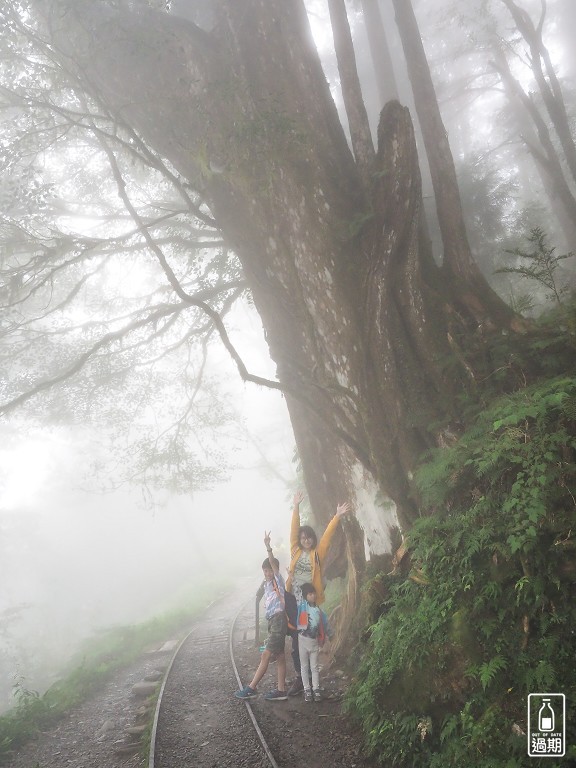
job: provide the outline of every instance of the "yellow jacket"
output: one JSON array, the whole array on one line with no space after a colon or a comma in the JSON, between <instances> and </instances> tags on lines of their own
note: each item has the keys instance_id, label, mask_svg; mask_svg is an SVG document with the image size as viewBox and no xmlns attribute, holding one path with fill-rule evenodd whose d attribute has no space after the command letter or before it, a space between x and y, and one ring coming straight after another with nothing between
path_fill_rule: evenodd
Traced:
<instances>
[{"instance_id":1,"label":"yellow jacket","mask_svg":"<svg viewBox=\"0 0 576 768\"><path fill-rule=\"evenodd\" d=\"M339 516L334 516L330 521L323 534L316 548L310 550L311 561L312 565L312 582L316 591L318 605L323 603L325 599L322 575L322 565L339 521ZM301 524L300 520L299 505L295 505L293 511L291 524L290 541L291 561L289 567L289 574L286 583L286 590L291 591L293 576L296 564L300 557L304 551L300 544L298 533Z\"/></svg>"}]
</instances>

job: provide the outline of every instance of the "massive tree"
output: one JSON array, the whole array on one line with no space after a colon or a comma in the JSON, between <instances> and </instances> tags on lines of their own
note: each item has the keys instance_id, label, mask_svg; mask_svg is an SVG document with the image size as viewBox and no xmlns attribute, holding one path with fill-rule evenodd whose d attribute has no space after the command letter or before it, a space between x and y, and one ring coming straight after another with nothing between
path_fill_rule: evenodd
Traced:
<instances>
[{"instance_id":1,"label":"massive tree","mask_svg":"<svg viewBox=\"0 0 576 768\"><path fill-rule=\"evenodd\" d=\"M435 162L437 206L446 213L444 233L446 254L441 267L434 260L420 224L422 212L420 173L410 114L395 100L382 110L375 152L365 131L351 152L313 42L302 0L213 0L209 23L198 24L139 3L35 1L30 5L39 22L35 33L46 38L52 58L68 71L72 85L105 106L120 126L128 126L202 198L229 246L238 255L277 368L277 382L266 382L250 374L236 358L242 376L284 391L310 496L318 522L325 523L339 498L353 494L368 511L378 490L394 501L401 526L406 529L419 512L411 474L424 449L455 437L460 421L456 396L488 372L481 352L494 332L523 328L509 308L492 292L473 263L460 219L449 218L457 193L451 158L440 122L427 147ZM175 300L210 313L210 307L187 292L165 252L150 243ZM422 108L433 110L431 84L427 84ZM374 496L363 504L360 489L369 487ZM392 520L374 524L380 537ZM217 312L211 311L210 320L218 326ZM331 3L333 10L342 12L342 3Z\"/></svg>"}]
</instances>

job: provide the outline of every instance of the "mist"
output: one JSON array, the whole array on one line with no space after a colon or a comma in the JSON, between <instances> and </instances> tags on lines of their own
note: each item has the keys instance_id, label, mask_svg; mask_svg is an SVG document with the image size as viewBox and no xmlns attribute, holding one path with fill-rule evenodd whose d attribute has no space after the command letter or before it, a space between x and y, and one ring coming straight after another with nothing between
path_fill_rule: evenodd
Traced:
<instances>
[{"instance_id":1,"label":"mist","mask_svg":"<svg viewBox=\"0 0 576 768\"><path fill-rule=\"evenodd\" d=\"M0 706L3 711L12 704L12 689L16 681L41 693L53 683L82 640L110 627L139 623L172 609L185 607L187 598L213 581L230 586L239 575L254 576L255 590L259 582L264 530L272 530L273 543L284 568L288 563L286 545L289 532L290 504L286 479L275 475L281 470L294 473L289 458L293 450L292 435L279 397L274 393L245 390L237 386L236 401L254 434L233 440L222 438L231 466L228 480L185 496L128 487L101 494L89 477L91 452L100 450L97 441L87 441L77 429L33 430L28 435L5 429L0 492L0 553L3 589L0 598Z\"/></svg>"}]
</instances>

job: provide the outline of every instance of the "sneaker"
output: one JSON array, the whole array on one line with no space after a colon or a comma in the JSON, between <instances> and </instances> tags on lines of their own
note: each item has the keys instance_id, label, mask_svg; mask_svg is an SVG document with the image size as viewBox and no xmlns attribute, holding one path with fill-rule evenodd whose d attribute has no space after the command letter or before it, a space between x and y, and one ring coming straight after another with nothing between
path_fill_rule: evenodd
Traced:
<instances>
[{"instance_id":1,"label":"sneaker","mask_svg":"<svg viewBox=\"0 0 576 768\"><path fill-rule=\"evenodd\" d=\"M287 692L287 696L295 696L300 694L304 689L303 683L301 677L297 677L293 682L289 688Z\"/></svg>"},{"instance_id":2,"label":"sneaker","mask_svg":"<svg viewBox=\"0 0 576 768\"><path fill-rule=\"evenodd\" d=\"M314 690L313 695L314 701L318 702L322 700L322 694L320 690Z\"/></svg>"},{"instance_id":3,"label":"sneaker","mask_svg":"<svg viewBox=\"0 0 576 768\"><path fill-rule=\"evenodd\" d=\"M264 699L271 701L283 701L288 699L286 691L281 691L276 689L276 690L271 691L264 695Z\"/></svg>"},{"instance_id":4,"label":"sneaker","mask_svg":"<svg viewBox=\"0 0 576 768\"><path fill-rule=\"evenodd\" d=\"M250 699L256 697L258 694L256 690L247 685L242 688L241 690L237 690L234 694L236 698L243 699Z\"/></svg>"},{"instance_id":5,"label":"sneaker","mask_svg":"<svg viewBox=\"0 0 576 768\"><path fill-rule=\"evenodd\" d=\"M308 703L313 702L314 698L313 694L311 690L304 690L304 701Z\"/></svg>"}]
</instances>

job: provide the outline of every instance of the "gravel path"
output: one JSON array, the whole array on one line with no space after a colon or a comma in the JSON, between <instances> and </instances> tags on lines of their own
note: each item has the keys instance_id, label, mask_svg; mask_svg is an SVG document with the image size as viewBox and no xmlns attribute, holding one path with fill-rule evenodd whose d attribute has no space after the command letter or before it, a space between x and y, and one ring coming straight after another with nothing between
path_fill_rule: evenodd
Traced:
<instances>
[{"instance_id":1,"label":"gravel path","mask_svg":"<svg viewBox=\"0 0 576 768\"><path fill-rule=\"evenodd\" d=\"M241 593L223 598L213 605L194 623L190 637L185 643L171 670L164 694L155 755L157 768L268 768L268 764L251 723L244 703L234 698L233 693L238 686L229 660L228 633L231 620L241 606L245 606L238 618L234 640L235 660L243 683L249 681L258 663L259 654L254 641L254 605L249 596L254 594L256 586L245 583ZM172 654L159 652L143 656L58 724L15 753L6 768L148 768L138 748L139 734L125 731L151 722L150 703L146 712L146 697L134 695L133 688L147 677L158 677L165 669ZM250 703L260 727L280 768L300 764L312 768L372 768L373 764L363 757L359 737L341 711L340 700L345 682L340 673L321 675L327 696L325 702L306 704L300 695L285 702L266 702L261 695ZM263 692L275 687L275 669L274 664L258 688ZM289 676L292 669L287 645Z\"/></svg>"}]
</instances>

